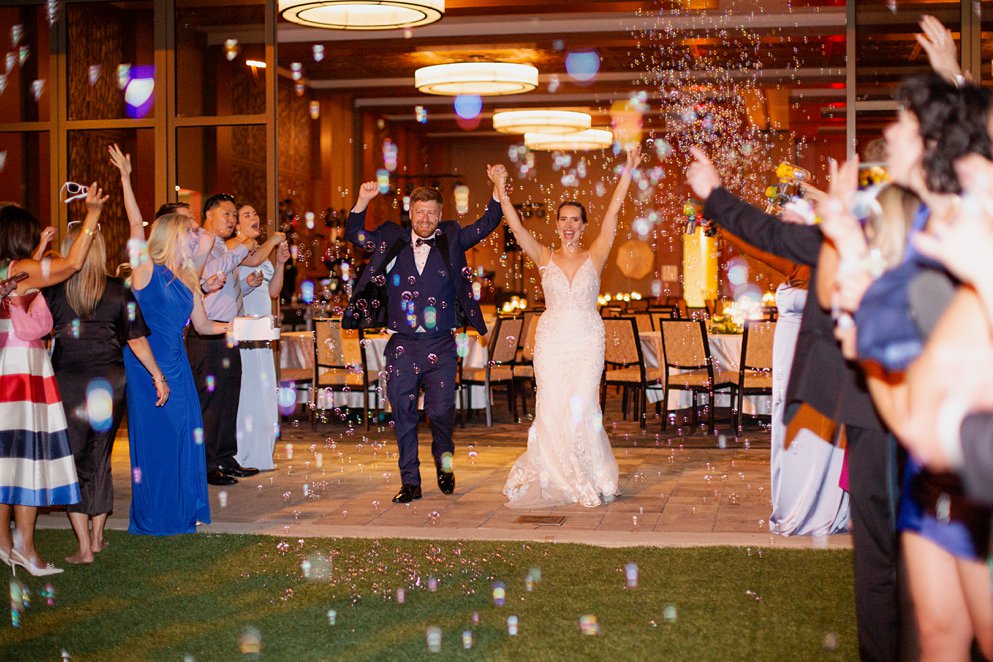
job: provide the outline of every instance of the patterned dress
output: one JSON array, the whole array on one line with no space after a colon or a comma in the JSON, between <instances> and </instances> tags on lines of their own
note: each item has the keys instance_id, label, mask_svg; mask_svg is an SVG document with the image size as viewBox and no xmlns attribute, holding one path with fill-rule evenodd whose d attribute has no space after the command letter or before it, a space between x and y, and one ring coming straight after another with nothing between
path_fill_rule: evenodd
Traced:
<instances>
[{"instance_id":1,"label":"patterned dress","mask_svg":"<svg viewBox=\"0 0 993 662\"><path fill-rule=\"evenodd\" d=\"M24 340L15 334L10 311L14 306L28 315L48 314L44 298L36 291L23 296L12 296L0 302L0 503L29 506L48 506L73 504L81 500L76 471L67 435L66 419L51 363L44 344L40 339ZM7 278L10 261L0 262L0 280Z\"/></svg>"}]
</instances>

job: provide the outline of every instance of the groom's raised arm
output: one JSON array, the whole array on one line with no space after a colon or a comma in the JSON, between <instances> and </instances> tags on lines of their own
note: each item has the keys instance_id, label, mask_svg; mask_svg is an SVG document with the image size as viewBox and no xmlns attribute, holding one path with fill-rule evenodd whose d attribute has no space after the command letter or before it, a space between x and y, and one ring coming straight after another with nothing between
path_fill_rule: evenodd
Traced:
<instances>
[{"instance_id":1,"label":"groom's raised arm","mask_svg":"<svg viewBox=\"0 0 993 662\"><path fill-rule=\"evenodd\" d=\"M345 228L345 237L351 243L364 248L365 244L370 241L377 245L381 239L381 233L379 229L373 230L365 230L365 216L369 202L378 195L378 186L376 182L365 182L360 186L358 200L350 211Z\"/></svg>"}]
</instances>

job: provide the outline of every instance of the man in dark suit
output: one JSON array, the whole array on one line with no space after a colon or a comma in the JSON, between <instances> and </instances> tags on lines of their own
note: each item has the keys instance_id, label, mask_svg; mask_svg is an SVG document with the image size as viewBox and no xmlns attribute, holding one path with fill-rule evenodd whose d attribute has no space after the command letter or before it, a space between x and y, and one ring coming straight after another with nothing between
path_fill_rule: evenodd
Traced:
<instances>
[{"instance_id":1,"label":"man in dark suit","mask_svg":"<svg viewBox=\"0 0 993 662\"><path fill-rule=\"evenodd\" d=\"M894 446L872 402L863 377L856 364L846 361L834 336L834 323L829 313L820 306L814 287L824 237L819 227L783 222L746 203L722 188L719 173L703 152L693 148L695 160L687 171L687 180L695 195L704 202L704 216L760 249L811 268L811 289L804 310L786 395L786 420L787 424L805 404L822 415L845 425L853 531L856 612L860 655L863 660L897 660L899 651L898 549L894 518L895 468L888 458Z\"/></svg>"},{"instance_id":2,"label":"man in dark suit","mask_svg":"<svg viewBox=\"0 0 993 662\"><path fill-rule=\"evenodd\" d=\"M455 395L457 355L453 331L468 324L484 335L487 330L471 286L472 271L468 268L464 252L489 235L502 220L498 183L506 168L499 165L486 168L489 179L494 183L493 194L481 219L464 228L456 221L441 221L442 197L438 189L419 187L410 194L410 231L388 221L372 231L365 228L366 207L379 191L376 182L364 182L346 224L346 238L357 246L374 251L369 264L357 282L341 324L347 328L385 326L392 334L385 351L387 371L387 395L393 411L402 486L392 501L403 504L422 497L418 453L418 393L423 386L425 412L431 423L432 447L439 487L444 494L453 494L456 479L450 464L443 459L454 452Z\"/></svg>"}]
</instances>

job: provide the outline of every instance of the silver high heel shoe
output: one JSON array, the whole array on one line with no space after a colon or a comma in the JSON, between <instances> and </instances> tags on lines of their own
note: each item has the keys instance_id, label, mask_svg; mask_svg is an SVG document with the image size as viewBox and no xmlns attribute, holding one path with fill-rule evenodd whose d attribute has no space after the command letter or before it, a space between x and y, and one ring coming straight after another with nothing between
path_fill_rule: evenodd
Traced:
<instances>
[{"instance_id":1,"label":"silver high heel shoe","mask_svg":"<svg viewBox=\"0 0 993 662\"><path fill-rule=\"evenodd\" d=\"M29 574L35 577L42 577L62 573L64 570L47 563L44 567L38 567L16 549L12 549L9 555L10 566L15 569L16 574L16 566L19 565L27 570Z\"/></svg>"}]
</instances>

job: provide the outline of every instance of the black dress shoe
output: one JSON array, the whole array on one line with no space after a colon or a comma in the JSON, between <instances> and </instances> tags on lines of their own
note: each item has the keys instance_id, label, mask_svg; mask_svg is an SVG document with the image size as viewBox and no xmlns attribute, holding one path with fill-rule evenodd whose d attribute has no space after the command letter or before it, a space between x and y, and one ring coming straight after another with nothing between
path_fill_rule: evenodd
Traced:
<instances>
[{"instance_id":1,"label":"black dress shoe","mask_svg":"<svg viewBox=\"0 0 993 662\"><path fill-rule=\"evenodd\" d=\"M231 476L227 475L219 469L216 469L207 473L207 482L212 485L225 486L232 485L238 483L237 479Z\"/></svg>"},{"instance_id":2,"label":"black dress shoe","mask_svg":"<svg viewBox=\"0 0 993 662\"><path fill-rule=\"evenodd\" d=\"M401 489L392 500L395 503L409 503L413 500L422 498L422 495L420 486L406 485L402 485Z\"/></svg>"},{"instance_id":3,"label":"black dress shoe","mask_svg":"<svg viewBox=\"0 0 993 662\"><path fill-rule=\"evenodd\" d=\"M443 494L449 495L453 494L455 487L455 479L454 472L452 471L445 473L439 465L437 468L437 475L438 485Z\"/></svg>"},{"instance_id":4,"label":"black dress shoe","mask_svg":"<svg viewBox=\"0 0 993 662\"><path fill-rule=\"evenodd\" d=\"M245 478L253 476L261 472L256 468L243 467L243 466L236 464L228 466L222 467L221 466L220 471L229 476L232 476L240 478Z\"/></svg>"}]
</instances>

